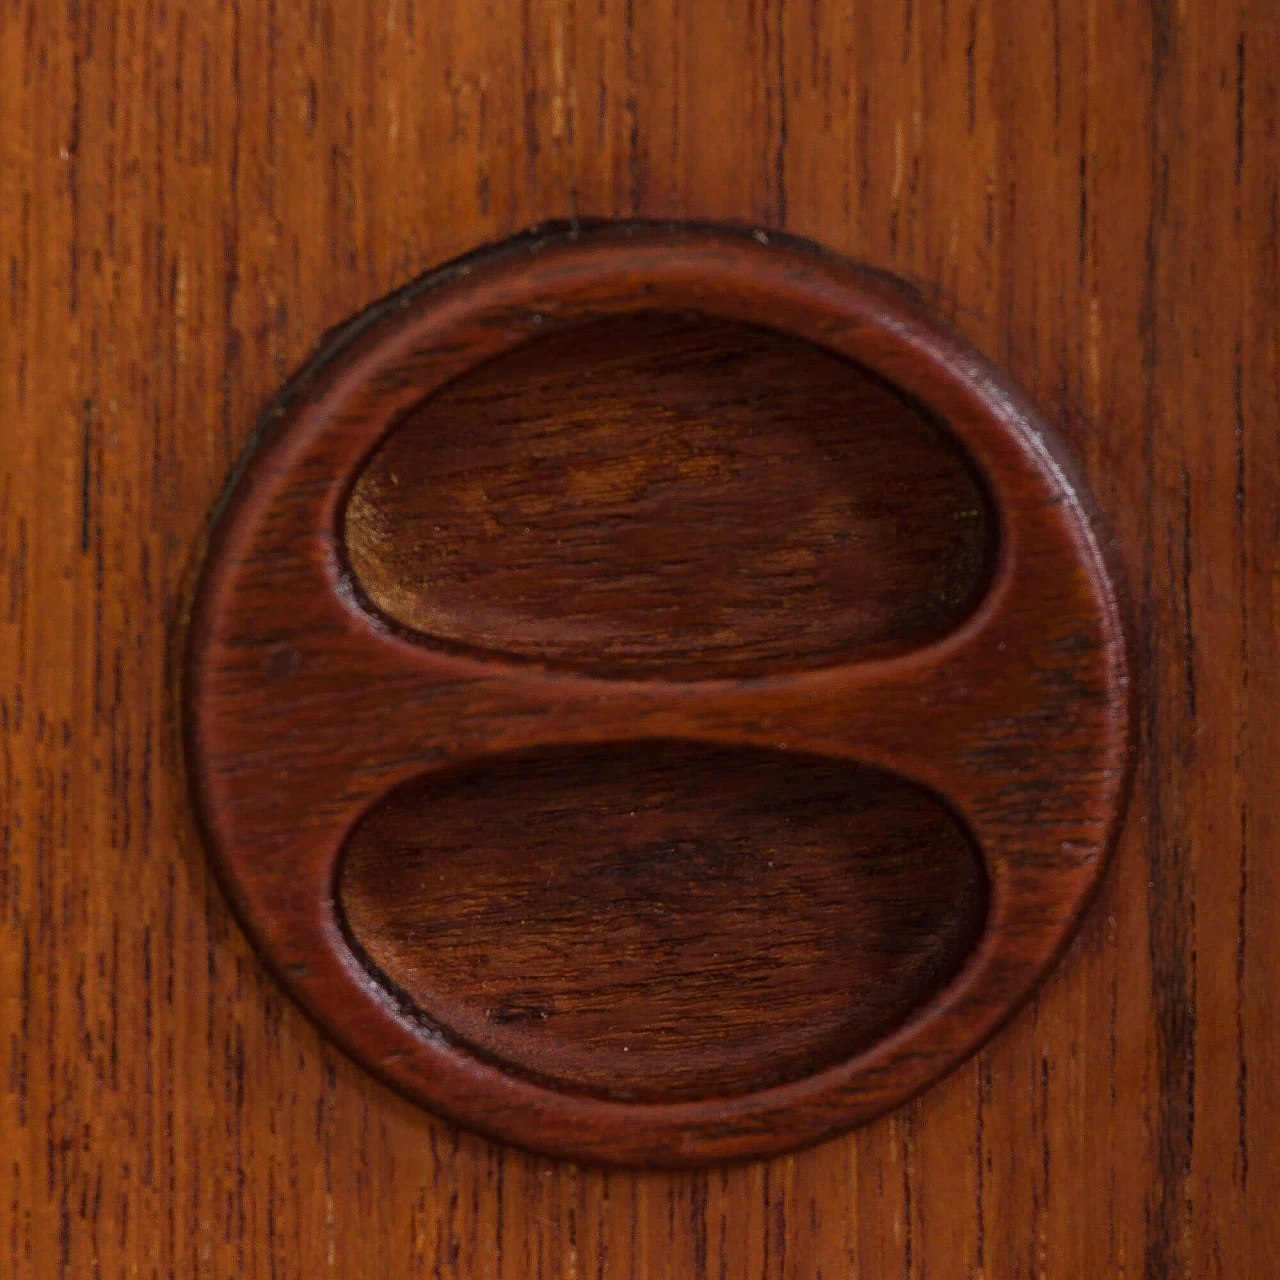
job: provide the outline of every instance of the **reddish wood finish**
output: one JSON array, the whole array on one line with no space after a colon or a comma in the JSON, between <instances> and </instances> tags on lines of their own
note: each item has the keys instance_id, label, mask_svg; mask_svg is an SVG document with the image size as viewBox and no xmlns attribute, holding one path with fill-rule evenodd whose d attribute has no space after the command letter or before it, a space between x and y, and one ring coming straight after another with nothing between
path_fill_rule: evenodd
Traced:
<instances>
[{"instance_id":1,"label":"reddish wood finish","mask_svg":"<svg viewBox=\"0 0 1280 1280\"><path fill-rule=\"evenodd\" d=\"M5 1280L389 1280L1264 1280L1280 1258L1280 842L1276 548L1280 539L1280 22L1261 0L699 0L488 0L484 5L430 0L9 0L0 9L0 1268ZM722 220L798 234L903 279L1026 390L1077 460L1110 530L1137 627L1129 655L1144 689L1133 797L1116 853L1073 943L1021 1012L966 1063L909 1103L843 1137L776 1159L673 1172L587 1167L488 1142L403 1099L337 1049L285 994L231 915L192 820L168 665L210 511L264 404L329 329L440 262L549 219L628 216Z\"/></svg>"},{"instance_id":2,"label":"reddish wood finish","mask_svg":"<svg viewBox=\"0 0 1280 1280\"><path fill-rule=\"evenodd\" d=\"M610 1161L677 1165L782 1150L847 1128L914 1094L973 1050L1021 1002L1061 948L1096 882L1119 815L1128 770L1128 680L1118 612L1087 516L1040 419L999 374L889 283L799 244L699 228L622 226L529 237L449 266L370 310L336 338L282 395L220 512L193 612L187 685L190 774L212 853L251 933L298 1000L353 1054L407 1094L482 1131L549 1152ZM387 627L364 602L349 575L342 535L347 499L370 452L395 425L460 375L541 335L636 312L695 315L778 330L867 369L952 432L981 476L998 530L991 583L971 617L895 656L835 660L817 670L743 673L736 662L759 638L735 623L724 671L669 666L684 649L662 627L648 646L664 660L648 680L588 665L545 667L503 660L512 643L464 649ZM436 991L431 1014L372 975L346 941L333 886L352 825L392 789L448 763L479 772L494 753L661 739L817 755L890 771L941 796L973 832L991 885L978 942L960 966L943 964L914 1007L860 1023L843 1056L811 1051L799 1066L790 1050L717 1087L679 1064L619 1076L636 1102L601 1083L615 1039L585 1051L593 1067L556 1065L533 1043L506 1055L490 1014L454 1010ZM722 982L726 1026L736 1023L746 1000L771 1035L769 1007ZM780 505L803 510L808 492L782 467ZM942 488L942 528L954 523L955 488ZM907 472L908 485L937 474L934 457ZM513 913L509 947L531 945ZM762 415L777 378L756 388ZM782 595L782 619L806 607ZM358 927L366 956L379 945Z\"/></svg>"}]
</instances>

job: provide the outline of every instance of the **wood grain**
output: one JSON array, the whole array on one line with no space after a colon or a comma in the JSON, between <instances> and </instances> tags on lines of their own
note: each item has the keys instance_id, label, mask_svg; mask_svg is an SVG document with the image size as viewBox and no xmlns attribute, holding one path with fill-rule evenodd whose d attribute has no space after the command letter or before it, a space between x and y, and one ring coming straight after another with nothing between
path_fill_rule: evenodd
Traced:
<instances>
[{"instance_id":1,"label":"wood grain","mask_svg":"<svg viewBox=\"0 0 1280 1280\"><path fill-rule=\"evenodd\" d=\"M1280 367L1280 32L1260 3L893 0L745 5L495 3L491 10L431 3L9 3L0 10L0 1110L0 1270L26 1276L872 1277L1265 1277L1276 1273L1280 1176L1280 939L1270 921L1280 890L1274 786L1280 749L1268 717L1280 694L1276 391ZM912 279L981 349L1010 368L1073 444L1114 533L1135 605L1148 711L1131 823L1096 908L1055 978L981 1056L916 1102L853 1137L768 1163L678 1175L607 1173L528 1158L430 1121L329 1049L264 973L211 883L186 813L164 666L170 626L208 510L261 406L323 330L431 265L544 218L639 213L781 226Z\"/></svg>"}]
</instances>

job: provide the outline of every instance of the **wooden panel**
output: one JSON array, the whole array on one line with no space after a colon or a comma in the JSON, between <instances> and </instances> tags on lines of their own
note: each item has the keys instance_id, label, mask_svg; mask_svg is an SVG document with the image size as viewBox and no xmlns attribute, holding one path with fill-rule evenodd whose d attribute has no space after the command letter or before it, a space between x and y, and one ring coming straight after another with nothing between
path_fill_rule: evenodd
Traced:
<instances>
[{"instance_id":1,"label":"wooden panel","mask_svg":"<svg viewBox=\"0 0 1280 1280\"><path fill-rule=\"evenodd\" d=\"M0 1118L0 1268L16 1276L869 1276L1264 1276L1274 1270L1280 1178L1280 939L1269 921L1280 892L1274 788L1280 745L1267 717L1277 698L1280 326L1280 36L1267 5L1205 1L885 0L684 4L529 0L469 7L432 0L75 4L6 0L0 19ZM609 1173L540 1161L456 1132L389 1094L325 1044L261 970L211 881L186 812L169 679L169 647L208 511L261 405L326 327L434 263L542 218L630 214L731 219L793 231L907 276L978 345L1013 370L1074 445L1115 534L1135 604L1146 690L1143 754L1128 830L1092 917L1046 990L981 1056L917 1101L856 1135L783 1160L676 1176Z\"/></svg>"}]
</instances>

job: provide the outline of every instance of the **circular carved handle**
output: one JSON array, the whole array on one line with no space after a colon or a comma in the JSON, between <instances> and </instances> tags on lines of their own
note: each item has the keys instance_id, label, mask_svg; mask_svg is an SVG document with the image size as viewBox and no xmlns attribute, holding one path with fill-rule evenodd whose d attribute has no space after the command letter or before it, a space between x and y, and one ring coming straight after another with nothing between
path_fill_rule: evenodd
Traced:
<instances>
[{"instance_id":1,"label":"circular carved handle","mask_svg":"<svg viewBox=\"0 0 1280 1280\"><path fill-rule=\"evenodd\" d=\"M250 935L293 996L350 1054L404 1093L460 1123L543 1152L613 1162L675 1164L777 1152L846 1129L910 1097L971 1053L1022 1002L1062 948L1098 879L1123 806L1129 763L1129 695L1122 621L1080 493L1031 405L996 371L887 280L805 246L704 229L626 226L525 238L446 267L373 308L336 336L273 407L218 513L190 624L185 706L190 778L211 855Z\"/></svg>"}]
</instances>

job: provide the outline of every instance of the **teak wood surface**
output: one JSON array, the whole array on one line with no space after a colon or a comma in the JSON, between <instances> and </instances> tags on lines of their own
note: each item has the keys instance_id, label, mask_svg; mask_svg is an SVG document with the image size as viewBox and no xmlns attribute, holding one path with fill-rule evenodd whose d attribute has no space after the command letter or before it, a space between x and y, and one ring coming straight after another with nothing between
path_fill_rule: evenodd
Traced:
<instances>
[{"instance_id":1,"label":"teak wood surface","mask_svg":"<svg viewBox=\"0 0 1280 1280\"><path fill-rule=\"evenodd\" d=\"M1280 504L1280 29L1262 3L906 0L705 5L352 3L54 4L10 0L0 22L0 1274L40 1276L867 1277L1273 1277L1280 1269L1280 946L1276 808ZM778 1159L675 1174L607 1171L532 1157L457 1130L396 1096L323 1040L257 960L208 871L181 774L172 653L210 510L261 408L327 329L422 272L480 244L550 219L633 216L723 221L793 233L900 276L1026 389L1075 454L1111 532L1132 606L1144 712L1130 816L1100 893L1074 943L1027 1008L974 1058L918 1098L854 1134Z\"/></svg>"}]
</instances>

